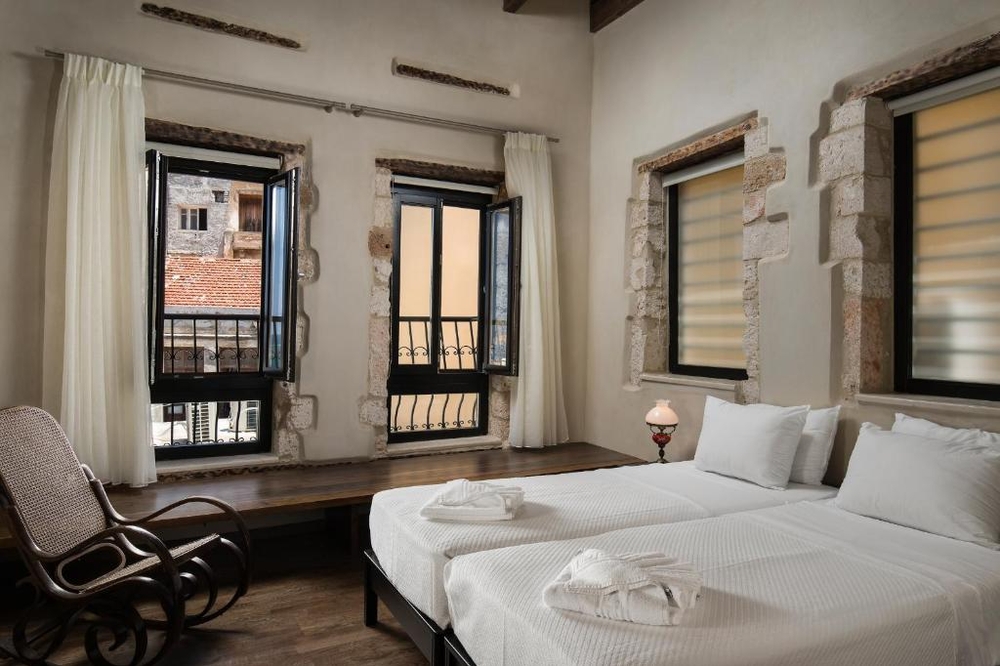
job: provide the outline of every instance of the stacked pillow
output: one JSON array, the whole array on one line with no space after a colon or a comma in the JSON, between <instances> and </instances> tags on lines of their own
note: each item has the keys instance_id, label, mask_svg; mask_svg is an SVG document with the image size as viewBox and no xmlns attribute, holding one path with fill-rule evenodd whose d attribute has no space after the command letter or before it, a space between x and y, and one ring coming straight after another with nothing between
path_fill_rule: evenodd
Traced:
<instances>
[{"instance_id":1,"label":"stacked pillow","mask_svg":"<svg viewBox=\"0 0 1000 666\"><path fill-rule=\"evenodd\" d=\"M706 402L703 423L695 458L695 465L700 469L746 480L768 488L785 489L790 481L818 485L825 474L837 427L839 407L811 411L809 406L783 407L761 404L739 405L708 396Z\"/></svg>"},{"instance_id":2,"label":"stacked pillow","mask_svg":"<svg viewBox=\"0 0 1000 666\"><path fill-rule=\"evenodd\" d=\"M870 423L863 424L848 467L847 475L836 500L837 507L847 511L1000 550L1000 436L974 429L949 428L924 420L897 414L892 430L886 431Z\"/></svg>"}]
</instances>

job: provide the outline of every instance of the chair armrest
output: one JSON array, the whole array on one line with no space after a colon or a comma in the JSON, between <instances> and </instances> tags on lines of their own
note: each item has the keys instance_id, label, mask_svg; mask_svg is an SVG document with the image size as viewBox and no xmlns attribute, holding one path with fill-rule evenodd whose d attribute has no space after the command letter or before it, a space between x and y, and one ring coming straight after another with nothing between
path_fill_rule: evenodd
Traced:
<instances>
[{"instance_id":1,"label":"chair armrest","mask_svg":"<svg viewBox=\"0 0 1000 666\"><path fill-rule=\"evenodd\" d=\"M129 526L146 524L163 515L183 506L193 503L208 504L220 510L220 517L227 518L233 523L240 535L243 544L243 551L249 565L251 552L249 530L243 518L237 510L225 501L209 496L194 496L177 501L140 518L130 519L122 516L112 508L112 518L119 524Z\"/></svg>"}]
</instances>

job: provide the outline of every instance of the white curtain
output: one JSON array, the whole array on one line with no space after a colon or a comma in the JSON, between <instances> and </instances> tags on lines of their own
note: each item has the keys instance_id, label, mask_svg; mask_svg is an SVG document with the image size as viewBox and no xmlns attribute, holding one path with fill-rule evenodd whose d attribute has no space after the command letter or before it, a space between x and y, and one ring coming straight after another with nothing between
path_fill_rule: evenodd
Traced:
<instances>
[{"instance_id":1,"label":"white curtain","mask_svg":"<svg viewBox=\"0 0 1000 666\"><path fill-rule=\"evenodd\" d=\"M149 394L146 369L144 161L144 106L141 68L89 57L66 55L54 128L49 193L46 252L43 400L46 409L59 419L78 455L105 482L143 485L157 480L151 443Z\"/></svg>"},{"instance_id":2,"label":"white curtain","mask_svg":"<svg viewBox=\"0 0 1000 666\"><path fill-rule=\"evenodd\" d=\"M504 151L507 190L509 195L523 197L522 234L520 346L519 374L512 388L510 427L510 444L519 447L541 447L567 441L568 435L562 385L557 259L556 252L551 161L546 137L522 133L507 133Z\"/></svg>"}]
</instances>

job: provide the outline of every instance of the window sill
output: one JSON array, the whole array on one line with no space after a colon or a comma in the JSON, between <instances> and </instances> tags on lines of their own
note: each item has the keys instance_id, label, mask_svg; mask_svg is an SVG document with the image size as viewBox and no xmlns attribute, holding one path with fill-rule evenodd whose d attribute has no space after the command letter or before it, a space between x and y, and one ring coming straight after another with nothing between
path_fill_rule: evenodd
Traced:
<instances>
[{"instance_id":1,"label":"window sill","mask_svg":"<svg viewBox=\"0 0 1000 666\"><path fill-rule=\"evenodd\" d=\"M857 394L856 399L859 404L904 409L912 409L1000 418L1000 403L990 401L906 394L862 394Z\"/></svg>"},{"instance_id":2,"label":"window sill","mask_svg":"<svg viewBox=\"0 0 1000 666\"><path fill-rule=\"evenodd\" d=\"M705 389L731 392L735 393L737 385L737 381L711 378L703 378L662 373L641 373L640 380L645 382L685 386Z\"/></svg>"},{"instance_id":3,"label":"window sill","mask_svg":"<svg viewBox=\"0 0 1000 666\"><path fill-rule=\"evenodd\" d=\"M278 456L271 453L254 454L171 460L157 461L156 466L158 474L171 474L185 472L195 472L247 467L266 467L280 462Z\"/></svg>"},{"instance_id":4,"label":"window sill","mask_svg":"<svg viewBox=\"0 0 1000 666\"><path fill-rule=\"evenodd\" d=\"M388 445L388 456L392 457L422 454L498 448L502 447L503 442L500 438L489 435L441 439Z\"/></svg>"}]
</instances>

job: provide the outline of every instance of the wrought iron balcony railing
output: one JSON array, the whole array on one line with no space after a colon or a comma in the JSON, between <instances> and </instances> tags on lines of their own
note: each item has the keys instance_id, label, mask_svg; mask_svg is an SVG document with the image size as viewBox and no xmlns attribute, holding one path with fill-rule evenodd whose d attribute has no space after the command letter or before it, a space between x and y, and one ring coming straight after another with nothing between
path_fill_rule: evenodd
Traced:
<instances>
[{"instance_id":1,"label":"wrought iron balcony railing","mask_svg":"<svg viewBox=\"0 0 1000 666\"><path fill-rule=\"evenodd\" d=\"M170 313L164 315L162 371L165 375L243 373L260 373L261 364L258 342L259 315L183 314Z\"/></svg>"},{"instance_id":2,"label":"wrought iron balcony railing","mask_svg":"<svg viewBox=\"0 0 1000 666\"><path fill-rule=\"evenodd\" d=\"M439 319L439 366L441 370L466 370L473 371L478 368L479 321L477 317L464 317L444 316ZM431 319L427 317L400 316L397 354L399 365L430 365L431 327Z\"/></svg>"}]
</instances>

